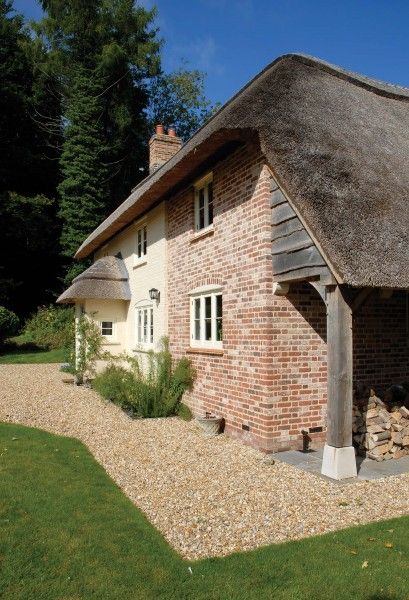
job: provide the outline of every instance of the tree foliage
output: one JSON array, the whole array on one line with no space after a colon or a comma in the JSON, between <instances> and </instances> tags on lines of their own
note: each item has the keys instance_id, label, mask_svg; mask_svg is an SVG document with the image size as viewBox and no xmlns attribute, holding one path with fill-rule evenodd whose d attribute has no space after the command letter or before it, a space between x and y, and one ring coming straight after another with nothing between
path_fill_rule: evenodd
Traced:
<instances>
[{"instance_id":1,"label":"tree foliage","mask_svg":"<svg viewBox=\"0 0 409 600\"><path fill-rule=\"evenodd\" d=\"M39 0L45 16L29 28L12 9L12 0L0 0L0 204L0 302L24 317L39 305L50 303L61 291L64 277L66 285L86 265L74 263L72 256L87 236L129 193L144 175L148 161L148 141L156 121L176 126L179 134L186 140L214 110L204 95L204 73L182 69L172 74L162 74L160 66L161 39L155 25L156 9L148 10L134 0Z\"/></svg>"},{"instance_id":2,"label":"tree foliage","mask_svg":"<svg viewBox=\"0 0 409 600\"><path fill-rule=\"evenodd\" d=\"M180 69L170 74L163 73L152 79L149 88L149 95L150 99L148 111L148 118L152 132L155 124L159 123L169 126L174 125L178 135L185 141L191 137L211 116L219 108L219 104L214 105L206 98L204 90L205 73L197 70Z\"/></svg>"},{"instance_id":3,"label":"tree foliage","mask_svg":"<svg viewBox=\"0 0 409 600\"><path fill-rule=\"evenodd\" d=\"M60 196L60 216L63 222L61 241L62 254L71 259L82 242L104 217L106 210L106 189L107 169L103 162L104 148L104 139L101 120L101 105L98 85L94 82L93 74L84 68L80 68L71 78L71 92L66 101L65 113L67 121L64 137L63 149L60 162L61 166L62 180L58 188Z\"/></svg>"},{"instance_id":4,"label":"tree foliage","mask_svg":"<svg viewBox=\"0 0 409 600\"><path fill-rule=\"evenodd\" d=\"M103 159L107 170L105 204L107 213L121 202L142 175L139 168L145 164L147 148L147 127L144 111L148 103L147 80L158 73L160 61L159 54L160 44L154 24L155 10L147 10L132 0L41 0L46 15L36 27L37 34L48 51L48 68L52 70L60 83L59 90L64 99L64 117L69 118L66 111L73 93L73 83L78 77L78 68L89 74L97 91L100 108L99 122L104 140L104 154L99 153L99 160Z\"/></svg>"}]
</instances>

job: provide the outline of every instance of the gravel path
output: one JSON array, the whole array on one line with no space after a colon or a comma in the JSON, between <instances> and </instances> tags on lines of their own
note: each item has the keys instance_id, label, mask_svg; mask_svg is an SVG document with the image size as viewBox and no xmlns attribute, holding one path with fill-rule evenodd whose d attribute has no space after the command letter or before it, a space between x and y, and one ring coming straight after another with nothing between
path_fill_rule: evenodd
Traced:
<instances>
[{"instance_id":1,"label":"gravel path","mask_svg":"<svg viewBox=\"0 0 409 600\"><path fill-rule=\"evenodd\" d=\"M57 365L0 365L0 420L28 425L81 439L110 475L180 554L189 559L223 555L264 545L322 533L357 524L398 516L409 513L409 474L373 481L359 481L352 485L341 486L278 461L273 465L265 464L262 454L222 435L211 439L204 438L194 422L186 423L176 418L166 419L130 420L120 409L103 401L90 389L63 384Z\"/></svg>"}]
</instances>

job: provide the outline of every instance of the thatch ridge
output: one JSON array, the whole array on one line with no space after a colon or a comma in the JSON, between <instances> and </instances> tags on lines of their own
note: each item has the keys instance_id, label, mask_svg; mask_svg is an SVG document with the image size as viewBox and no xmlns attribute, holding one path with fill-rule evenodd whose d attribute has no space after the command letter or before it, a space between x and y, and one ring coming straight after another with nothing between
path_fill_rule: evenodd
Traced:
<instances>
[{"instance_id":1,"label":"thatch ridge","mask_svg":"<svg viewBox=\"0 0 409 600\"><path fill-rule=\"evenodd\" d=\"M84 257L163 197L170 197L173 188L227 140L247 140L250 131L258 135L261 149L281 186L317 241L341 282L356 286L409 287L409 238L406 230L409 219L409 124L408 89L367 78L305 55L289 54L275 60L218 111L182 148L173 158L137 186L126 201L87 238L76 254L78 258Z\"/></svg>"}]
</instances>

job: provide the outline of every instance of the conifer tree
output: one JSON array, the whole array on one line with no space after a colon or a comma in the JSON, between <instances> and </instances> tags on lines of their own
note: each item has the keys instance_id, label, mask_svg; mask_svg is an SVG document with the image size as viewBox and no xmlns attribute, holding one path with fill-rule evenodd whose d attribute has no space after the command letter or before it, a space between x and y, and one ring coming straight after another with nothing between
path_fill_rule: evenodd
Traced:
<instances>
[{"instance_id":1,"label":"conifer tree","mask_svg":"<svg viewBox=\"0 0 409 600\"><path fill-rule=\"evenodd\" d=\"M60 162L62 175L62 180L58 188L60 196L60 216L63 222L61 238L61 247L64 256L71 259L80 245L88 235L105 216L106 206L107 169L103 161L105 153L100 89L91 70L84 67L78 67L71 77L71 90L66 100L65 113L67 123L65 128L63 149ZM70 265L66 279L68 282L81 271L81 265Z\"/></svg>"}]
</instances>

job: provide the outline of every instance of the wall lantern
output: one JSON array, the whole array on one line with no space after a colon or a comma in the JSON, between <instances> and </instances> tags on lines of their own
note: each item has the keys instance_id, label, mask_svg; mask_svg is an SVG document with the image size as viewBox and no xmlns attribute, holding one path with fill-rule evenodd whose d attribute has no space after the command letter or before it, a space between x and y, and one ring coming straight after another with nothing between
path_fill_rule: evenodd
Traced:
<instances>
[{"instance_id":1,"label":"wall lantern","mask_svg":"<svg viewBox=\"0 0 409 600\"><path fill-rule=\"evenodd\" d=\"M155 288L151 288L149 291L149 296L151 300L159 300L160 296L160 294L159 290Z\"/></svg>"}]
</instances>

